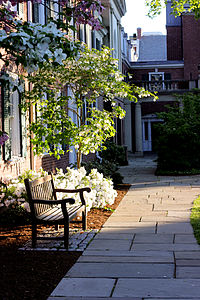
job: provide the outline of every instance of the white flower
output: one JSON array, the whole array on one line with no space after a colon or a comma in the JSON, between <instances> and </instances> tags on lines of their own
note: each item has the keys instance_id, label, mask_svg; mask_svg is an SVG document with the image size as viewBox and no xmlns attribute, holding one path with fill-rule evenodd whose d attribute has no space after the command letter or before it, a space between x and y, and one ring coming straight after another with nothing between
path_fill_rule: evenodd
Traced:
<instances>
[{"instance_id":1,"label":"white flower","mask_svg":"<svg viewBox=\"0 0 200 300\"><path fill-rule=\"evenodd\" d=\"M67 55L64 53L63 53L62 49L56 49L54 53L55 61L59 63L59 64L63 64L62 61L66 59Z\"/></svg>"}]
</instances>

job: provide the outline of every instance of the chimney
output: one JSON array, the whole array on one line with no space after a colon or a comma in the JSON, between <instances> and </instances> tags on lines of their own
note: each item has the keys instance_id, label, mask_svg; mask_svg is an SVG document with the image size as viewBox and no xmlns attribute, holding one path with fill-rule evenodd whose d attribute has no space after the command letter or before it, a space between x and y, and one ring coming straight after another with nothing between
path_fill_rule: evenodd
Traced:
<instances>
[{"instance_id":1,"label":"chimney","mask_svg":"<svg viewBox=\"0 0 200 300\"><path fill-rule=\"evenodd\" d=\"M142 34L142 30L139 26L139 28L137 28L137 39L139 39L140 41Z\"/></svg>"}]
</instances>

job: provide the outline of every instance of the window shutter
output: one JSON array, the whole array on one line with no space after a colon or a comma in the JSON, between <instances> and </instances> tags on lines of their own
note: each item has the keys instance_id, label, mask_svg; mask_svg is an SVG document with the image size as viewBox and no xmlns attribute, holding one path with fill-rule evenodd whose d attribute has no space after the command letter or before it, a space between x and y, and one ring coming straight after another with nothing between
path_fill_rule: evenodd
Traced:
<instances>
[{"instance_id":1,"label":"window shutter","mask_svg":"<svg viewBox=\"0 0 200 300\"><path fill-rule=\"evenodd\" d=\"M31 4L33 5L32 15L33 13L32 18L34 23L39 23L39 3L35 3Z\"/></svg>"},{"instance_id":2,"label":"window shutter","mask_svg":"<svg viewBox=\"0 0 200 300\"><path fill-rule=\"evenodd\" d=\"M10 138L10 98L10 94L8 89L4 87L3 90L3 129L9 136ZM4 160L9 160L11 157L11 142L9 137L9 139L5 142L4 147Z\"/></svg>"},{"instance_id":3,"label":"window shutter","mask_svg":"<svg viewBox=\"0 0 200 300\"><path fill-rule=\"evenodd\" d=\"M171 74L169 73L165 73L164 76L164 80L171 80Z\"/></svg>"},{"instance_id":4,"label":"window shutter","mask_svg":"<svg viewBox=\"0 0 200 300\"><path fill-rule=\"evenodd\" d=\"M142 74L142 81L149 81L149 75L147 74Z\"/></svg>"},{"instance_id":5,"label":"window shutter","mask_svg":"<svg viewBox=\"0 0 200 300\"><path fill-rule=\"evenodd\" d=\"M24 159L27 155L27 135L26 118L26 112L25 112L22 110L20 110L21 114L21 144L22 148L21 151L22 157L24 157Z\"/></svg>"}]
</instances>

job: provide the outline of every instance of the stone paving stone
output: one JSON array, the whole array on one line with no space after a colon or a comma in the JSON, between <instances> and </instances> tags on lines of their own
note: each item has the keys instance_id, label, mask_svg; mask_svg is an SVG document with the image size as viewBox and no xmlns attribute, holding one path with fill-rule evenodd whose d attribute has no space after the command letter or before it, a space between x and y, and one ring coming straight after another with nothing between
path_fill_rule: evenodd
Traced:
<instances>
[{"instance_id":1,"label":"stone paving stone","mask_svg":"<svg viewBox=\"0 0 200 300\"><path fill-rule=\"evenodd\" d=\"M131 210L125 209L127 210L123 209L125 210L116 210L116 214L120 214L120 216L139 216L143 217L148 216L167 216L167 211L137 211Z\"/></svg>"},{"instance_id":2,"label":"stone paving stone","mask_svg":"<svg viewBox=\"0 0 200 300\"><path fill-rule=\"evenodd\" d=\"M131 226L133 222L139 222L140 218L139 216L135 217L137 216L131 216L133 217L128 216L124 217L120 216L115 215L117 216L110 217L105 223L104 226L110 225L114 225L119 224L123 226Z\"/></svg>"},{"instance_id":3,"label":"stone paving stone","mask_svg":"<svg viewBox=\"0 0 200 300\"><path fill-rule=\"evenodd\" d=\"M157 233L175 233L186 233L191 234L193 233L193 229L191 225L188 223L182 222L170 223L158 222L157 229ZM145 223L144 221L143 223Z\"/></svg>"},{"instance_id":4,"label":"stone paving stone","mask_svg":"<svg viewBox=\"0 0 200 300\"><path fill-rule=\"evenodd\" d=\"M156 211L169 210L173 211L172 210L178 211L176 210L185 211L189 211L191 209L191 205L185 204L178 205L176 204L155 204L154 209Z\"/></svg>"},{"instance_id":5,"label":"stone paving stone","mask_svg":"<svg viewBox=\"0 0 200 300\"><path fill-rule=\"evenodd\" d=\"M101 251L95 250L91 251L87 251L87 248L83 253L82 255L85 256L96 256L115 257L151 257L168 259L172 259L173 257L173 253L168 251L128 251Z\"/></svg>"},{"instance_id":6,"label":"stone paving stone","mask_svg":"<svg viewBox=\"0 0 200 300\"><path fill-rule=\"evenodd\" d=\"M171 264L158 264L126 263L97 263L78 263L73 266L69 271L65 277L74 277L78 278L80 277L87 278L85 277L100 278L98 277L105 278L172 278L174 273L174 266Z\"/></svg>"},{"instance_id":7,"label":"stone paving stone","mask_svg":"<svg viewBox=\"0 0 200 300\"><path fill-rule=\"evenodd\" d=\"M196 266L200 267L200 258L199 260L193 259L195 260L176 260L176 265L179 266Z\"/></svg>"},{"instance_id":8,"label":"stone paving stone","mask_svg":"<svg viewBox=\"0 0 200 300\"><path fill-rule=\"evenodd\" d=\"M131 244L132 244L132 240L93 240L89 245L87 248L87 250L106 250L104 251L112 250L116 250L114 249L121 250L130 250Z\"/></svg>"},{"instance_id":9,"label":"stone paving stone","mask_svg":"<svg viewBox=\"0 0 200 300\"><path fill-rule=\"evenodd\" d=\"M177 261L177 259L186 260L200 260L200 251L192 251L178 252L179 251L175 252L175 257Z\"/></svg>"},{"instance_id":10,"label":"stone paving stone","mask_svg":"<svg viewBox=\"0 0 200 300\"><path fill-rule=\"evenodd\" d=\"M186 297L182 298L163 298L162 296L162 300L195 300L200 300L200 298L193 298L192 296L192 299L190 295L189 297L185 298ZM145 298L147 297L143 298L143 300L148 300L146 299L150 300L148 299L155 300L161 300L160 298ZM118 297L118 300L121 300L122 298L119 299ZM130 300L132 299L130 298L129 298Z\"/></svg>"},{"instance_id":11,"label":"stone paving stone","mask_svg":"<svg viewBox=\"0 0 200 300\"><path fill-rule=\"evenodd\" d=\"M163 256L151 256L149 253L149 256L106 256L106 254L101 256L81 256L78 260L78 262L94 262L117 263L174 263L174 259L172 251L171 253L172 253L171 257Z\"/></svg>"},{"instance_id":12,"label":"stone paving stone","mask_svg":"<svg viewBox=\"0 0 200 300\"><path fill-rule=\"evenodd\" d=\"M162 198L162 204L165 205L171 204L178 205L187 205L191 206L193 203L194 199L191 197L187 199L183 199L179 198L181 199L171 200L172 199L164 200Z\"/></svg>"},{"instance_id":13,"label":"stone paving stone","mask_svg":"<svg viewBox=\"0 0 200 300\"><path fill-rule=\"evenodd\" d=\"M131 248L131 251L136 251L134 250L141 251L160 251L158 250L165 251L196 251L200 250L200 246L199 245L191 244L136 244L134 242Z\"/></svg>"},{"instance_id":14,"label":"stone paving stone","mask_svg":"<svg viewBox=\"0 0 200 300\"><path fill-rule=\"evenodd\" d=\"M140 227L135 227L135 226L130 228L130 227L112 227L113 226L109 227L110 226L104 227L103 225L103 228L101 230L102 233L111 233L109 234L116 233L123 234L123 233L127 234L142 233L155 233L156 227L156 225L152 225L154 226ZM148 222L142 222L144 223L139 222L139 224L145 224Z\"/></svg>"},{"instance_id":15,"label":"stone paving stone","mask_svg":"<svg viewBox=\"0 0 200 300\"><path fill-rule=\"evenodd\" d=\"M133 234L129 234L111 233L101 232L95 235L94 240L103 240L101 239L106 240L133 240L133 239L135 235Z\"/></svg>"},{"instance_id":16,"label":"stone paving stone","mask_svg":"<svg viewBox=\"0 0 200 300\"><path fill-rule=\"evenodd\" d=\"M172 234L136 234L135 238L134 239L134 244L136 243L140 243L149 244L147 243L166 244L173 243L174 235Z\"/></svg>"},{"instance_id":17,"label":"stone paving stone","mask_svg":"<svg viewBox=\"0 0 200 300\"><path fill-rule=\"evenodd\" d=\"M176 233L174 242L176 243L180 243L185 244L183 243L187 244L185 243L193 244L197 244L196 238L195 238L193 234L189 235L191 234L177 234Z\"/></svg>"},{"instance_id":18,"label":"stone paving stone","mask_svg":"<svg viewBox=\"0 0 200 300\"><path fill-rule=\"evenodd\" d=\"M185 212L181 211L171 211L169 209L168 213L168 216L171 217L188 217L189 218L191 214L191 212L189 212L183 211Z\"/></svg>"},{"instance_id":19,"label":"stone paving stone","mask_svg":"<svg viewBox=\"0 0 200 300\"><path fill-rule=\"evenodd\" d=\"M120 299L119 298L103 297L104 298L100 297L88 297L90 298L86 297L49 297L48 300L109 300L109 299L113 300L144 300L141 298L137 298L133 297L129 298L125 297L127 298L122 297L122 299L120 296ZM196 300L195 298L194 300Z\"/></svg>"},{"instance_id":20,"label":"stone paving stone","mask_svg":"<svg viewBox=\"0 0 200 300\"><path fill-rule=\"evenodd\" d=\"M190 299L191 300L196 297L198 299L200 292L200 279L118 279L113 295L113 297L132 297L132 296L150 299L155 298L162 299L167 299L174 298L178 300L182 298Z\"/></svg>"},{"instance_id":21,"label":"stone paving stone","mask_svg":"<svg viewBox=\"0 0 200 300\"><path fill-rule=\"evenodd\" d=\"M200 280L200 267L198 266L186 266L188 267L177 266L176 271L176 278L187 278L185 279L192 278L199 278Z\"/></svg>"},{"instance_id":22,"label":"stone paving stone","mask_svg":"<svg viewBox=\"0 0 200 300\"><path fill-rule=\"evenodd\" d=\"M177 217L161 216L154 216L148 215L150 216L142 216L141 221L142 222L148 222L152 221L163 222L170 222L172 223L181 222L179 221L184 222L190 222L190 219L187 217Z\"/></svg>"},{"instance_id":23,"label":"stone paving stone","mask_svg":"<svg viewBox=\"0 0 200 300\"><path fill-rule=\"evenodd\" d=\"M51 295L52 296L63 297L63 296L67 297L71 296L86 297L109 297L113 288L115 281L114 279L102 278L63 278L58 285L54 290Z\"/></svg>"}]
</instances>

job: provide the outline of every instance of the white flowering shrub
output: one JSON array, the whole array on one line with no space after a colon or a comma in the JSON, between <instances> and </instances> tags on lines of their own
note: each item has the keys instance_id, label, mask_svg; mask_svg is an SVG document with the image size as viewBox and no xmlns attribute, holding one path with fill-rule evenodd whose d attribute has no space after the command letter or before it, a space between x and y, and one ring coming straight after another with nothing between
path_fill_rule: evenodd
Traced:
<instances>
[{"instance_id":1,"label":"white flowering shrub","mask_svg":"<svg viewBox=\"0 0 200 300\"><path fill-rule=\"evenodd\" d=\"M113 204L117 193L113 187L113 183L111 179L104 178L102 174L97 171L97 169L92 169L89 175L86 175L86 171L84 167L82 167L79 169L72 169L68 167L65 174L62 169L58 169L56 175L54 175L54 183L56 188L72 189L86 187L91 187L91 192L89 193L85 192L84 195L87 203L87 207L88 211L93 207L100 208L109 205ZM0 187L0 207L4 207L13 208L21 206L29 212L29 205L28 205L24 182L24 178L29 178L32 180L39 178L39 177L47 175L47 173L41 169L39 172L29 171L26 172L14 180L10 180L7 184L3 183ZM72 197L73 194L59 193L58 198L65 198ZM78 202L80 201L78 193L73 198Z\"/></svg>"},{"instance_id":2,"label":"white flowering shrub","mask_svg":"<svg viewBox=\"0 0 200 300\"><path fill-rule=\"evenodd\" d=\"M62 170L58 170L58 172L54 180L56 188L74 189L75 188L90 187L92 192L84 194L87 204L88 211L93 207L100 208L113 204L117 193L114 189L112 179L104 178L102 174L97 171L97 169L92 169L88 176L84 167L77 170L76 169L72 169L68 167L65 175ZM59 196L65 198L73 196L71 194L63 194ZM78 194L74 196L76 201L80 201Z\"/></svg>"}]
</instances>

